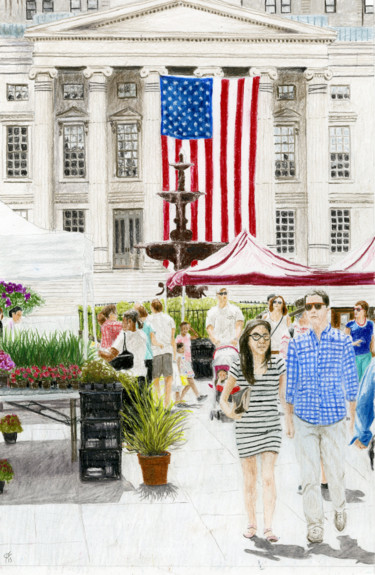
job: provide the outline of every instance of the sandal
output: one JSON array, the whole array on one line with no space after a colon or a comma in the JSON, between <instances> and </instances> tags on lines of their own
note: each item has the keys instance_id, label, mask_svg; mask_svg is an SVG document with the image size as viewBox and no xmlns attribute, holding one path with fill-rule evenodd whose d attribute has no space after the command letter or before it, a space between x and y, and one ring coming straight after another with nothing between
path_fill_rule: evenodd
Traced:
<instances>
[{"instance_id":1,"label":"sandal","mask_svg":"<svg viewBox=\"0 0 375 575\"><path fill-rule=\"evenodd\" d=\"M270 534L266 536L266 540L272 543L275 542L276 542L280 539L272 532L272 528L266 528L268 529L264 529L264 534L265 536L268 532Z\"/></svg>"},{"instance_id":2,"label":"sandal","mask_svg":"<svg viewBox=\"0 0 375 575\"><path fill-rule=\"evenodd\" d=\"M249 524L246 529L246 530L243 534L244 537L248 539L252 539L256 534L256 531L257 529L255 525Z\"/></svg>"}]
</instances>

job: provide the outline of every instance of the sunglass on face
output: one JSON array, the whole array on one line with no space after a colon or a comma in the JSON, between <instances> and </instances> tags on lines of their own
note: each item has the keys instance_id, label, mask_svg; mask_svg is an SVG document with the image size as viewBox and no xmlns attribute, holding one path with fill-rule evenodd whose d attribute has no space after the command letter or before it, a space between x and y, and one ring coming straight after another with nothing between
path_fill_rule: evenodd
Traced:
<instances>
[{"instance_id":1,"label":"sunglass on face","mask_svg":"<svg viewBox=\"0 0 375 575\"><path fill-rule=\"evenodd\" d=\"M355 311L359 311L358 312L362 310L364 308L360 307L355 307L357 306L353 307L354 312Z\"/></svg>"},{"instance_id":2,"label":"sunglass on face","mask_svg":"<svg viewBox=\"0 0 375 575\"><path fill-rule=\"evenodd\" d=\"M282 305L283 303L283 302L279 300L275 300L273 303L273 305L278 304L278 305Z\"/></svg>"},{"instance_id":3,"label":"sunglass on face","mask_svg":"<svg viewBox=\"0 0 375 575\"><path fill-rule=\"evenodd\" d=\"M308 303L310 304L305 304L305 310L307 311L311 311L313 307L314 308L317 310L319 310L326 304L322 303Z\"/></svg>"},{"instance_id":4,"label":"sunglass on face","mask_svg":"<svg viewBox=\"0 0 375 575\"><path fill-rule=\"evenodd\" d=\"M227 291L223 291L225 292L220 292L216 295L223 296L227 295Z\"/></svg>"},{"instance_id":5,"label":"sunglass on face","mask_svg":"<svg viewBox=\"0 0 375 575\"><path fill-rule=\"evenodd\" d=\"M250 337L255 341L259 341L263 338L265 342L269 341L271 339L269 334L264 334L262 335L258 333L253 333L255 334L250 334L249 337Z\"/></svg>"}]
</instances>

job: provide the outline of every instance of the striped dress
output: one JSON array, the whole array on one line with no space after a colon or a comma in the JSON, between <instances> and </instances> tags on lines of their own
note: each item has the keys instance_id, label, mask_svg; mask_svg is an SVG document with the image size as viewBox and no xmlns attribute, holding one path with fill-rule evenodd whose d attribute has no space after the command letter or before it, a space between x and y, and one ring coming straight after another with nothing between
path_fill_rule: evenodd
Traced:
<instances>
[{"instance_id":1,"label":"striped dress","mask_svg":"<svg viewBox=\"0 0 375 575\"><path fill-rule=\"evenodd\" d=\"M251 396L248 411L244 413L240 421L235 421L235 432L238 451L241 458L250 457L260 453L269 451L278 453L280 449L282 429L278 409L278 403L279 381L280 375L286 372L284 360L280 357L271 357L266 374L260 375L255 375L255 383L251 388ZM249 385L243 376L239 358L232 365L229 372L236 380L241 389Z\"/></svg>"}]
</instances>

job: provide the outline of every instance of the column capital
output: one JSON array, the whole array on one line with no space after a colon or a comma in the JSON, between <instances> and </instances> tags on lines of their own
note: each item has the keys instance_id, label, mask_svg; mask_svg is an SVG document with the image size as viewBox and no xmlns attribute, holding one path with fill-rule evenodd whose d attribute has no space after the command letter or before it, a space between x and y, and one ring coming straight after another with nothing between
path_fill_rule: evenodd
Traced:
<instances>
[{"instance_id":1,"label":"column capital","mask_svg":"<svg viewBox=\"0 0 375 575\"><path fill-rule=\"evenodd\" d=\"M328 81L332 79L333 75L333 73L331 69L327 68L307 68L304 73L304 75L305 79L309 82L313 80L314 81L319 83L320 82Z\"/></svg>"},{"instance_id":2,"label":"column capital","mask_svg":"<svg viewBox=\"0 0 375 575\"><path fill-rule=\"evenodd\" d=\"M41 81L45 81L51 79L57 78L58 73L57 69L53 67L44 66L35 66L30 69L29 74L29 78L32 80Z\"/></svg>"},{"instance_id":3,"label":"column capital","mask_svg":"<svg viewBox=\"0 0 375 575\"><path fill-rule=\"evenodd\" d=\"M278 78L278 73L276 68L274 67L260 67L262 68L251 67L249 71L249 74L251 77L260 76L262 84L263 82L276 81Z\"/></svg>"},{"instance_id":4,"label":"column capital","mask_svg":"<svg viewBox=\"0 0 375 575\"><path fill-rule=\"evenodd\" d=\"M158 66L157 65L153 66L144 66L140 71L140 77L143 78L147 78L155 74L160 76L163 75L168 75L168 71L166 67L162 66Z\"/></svg>"},{"instance_id":5,"label":"column capital","mask_svg":"<svg viewBox=\"0 0 375 575\"><path fill-rule=\"evenodd\" d=\"M194 75L198 77L204 77L206 76L222 78L224 77L224 73L221 67L217 66L199 66L201 67L197 67L194 71Z\"/></svg>"},{"instance_id":6,"label":"column capital","mask_svg":"<svg viewBox=\"0 0 375 575\"><path fill-rule=\"evenodd\" d=\"M100 79L104 80L112 75L114 69L108 66L104 67L97 66L99 67L87 67L83 72L83 74L86 79L91 79L94 75L95 79L100 81Z\"/></svg>"}]
</instances>

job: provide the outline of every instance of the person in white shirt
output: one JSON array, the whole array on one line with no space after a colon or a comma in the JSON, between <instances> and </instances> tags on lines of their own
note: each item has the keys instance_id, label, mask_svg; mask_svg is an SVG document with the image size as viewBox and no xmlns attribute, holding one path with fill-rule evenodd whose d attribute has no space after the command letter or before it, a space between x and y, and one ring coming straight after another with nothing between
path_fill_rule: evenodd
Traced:
<instances>
[{"instance_id":1,"label":"person in white shirt","mask_svg":"<svg viewBox=\"0 0 375 575\"><path fill-rule=\"evenodd\" d=\"M224 286L217 289L217 295L218 305L210 309L207 314L206 321L206 329L211 341L217 347L224 345L231 345L237 348L239 339L244 325L244 318L240 308L228 302L228 290Z\"/></svg>"},{"instance_id":2,"label":"person in white shirt","mask_svg":"<svg viewBox=\"0 0 375 575\"><path fill-rule=\"evenodd\" d=\"M162 304L159 299L154 299L151 303L151 308L152 314L149 320L152 327L155 333L155 337L161 346L156 346L152 345L153 359L153 382L158 398L160 395L160 378L163 374L165 385L164 405L168 406L170 402L173 378L173 366L172 359L176 361L175 324L174 320L167 314L163 312Z\"/></svg>"}]
</instances>

